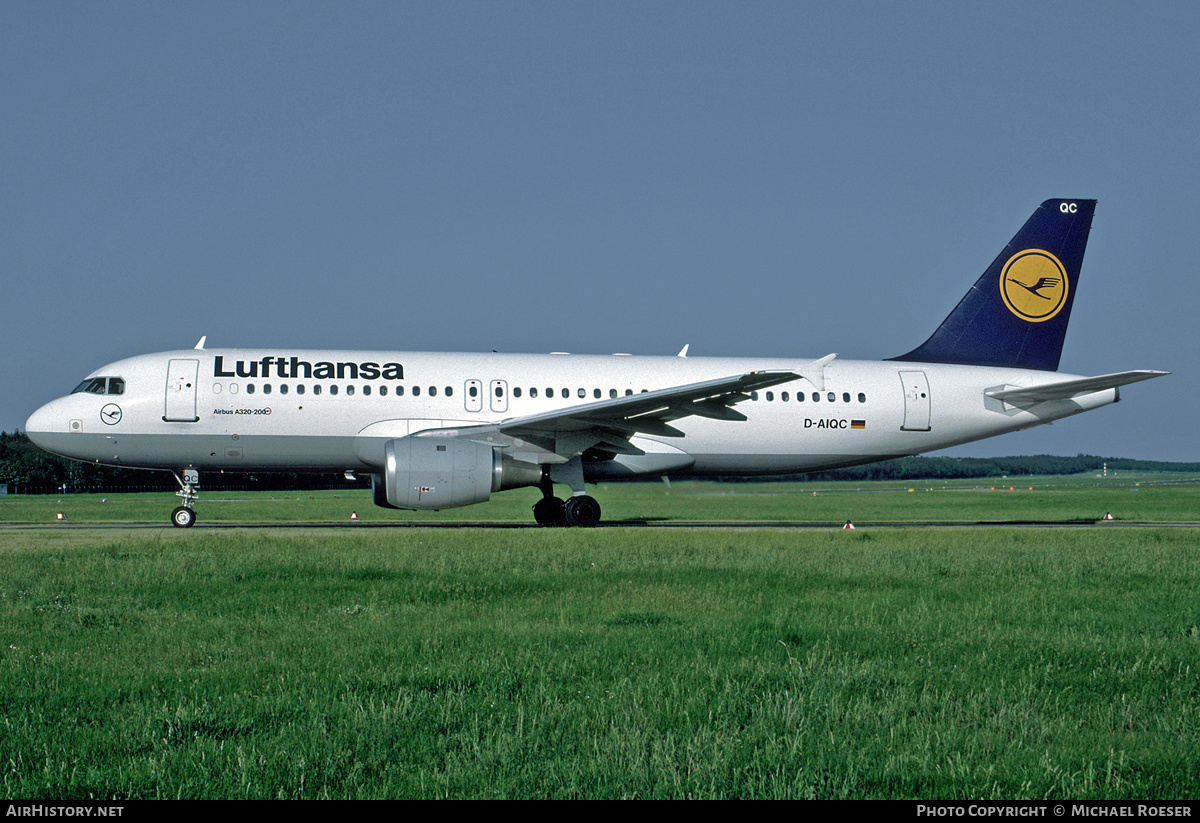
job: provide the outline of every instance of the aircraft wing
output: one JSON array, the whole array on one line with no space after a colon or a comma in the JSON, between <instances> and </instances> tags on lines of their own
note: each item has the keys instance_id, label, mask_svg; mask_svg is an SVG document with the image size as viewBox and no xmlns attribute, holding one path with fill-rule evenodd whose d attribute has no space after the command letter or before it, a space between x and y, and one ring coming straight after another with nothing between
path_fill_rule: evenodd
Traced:
<instances>
[{"instance_id":1,"label":"aircraft wing","mask_svg":"<svg viewBox=\"0 0 1200 823\"><path fill-rule=\"evenodd\" d=\"M628 436L639 433L682 438L685 434L668 423L692 415L719 420L742 421L747 417L731 407L749 398L749 392L798 379L800 375L790 371L759 371L724 378L582 404L540 414L511 419L498 424L497 428L504 433L519 436L601 429L619 431Z\"/></svg>"},{"instance_id":2,"label":"aircraft wing","mask_svg":"<svg viewBox=\"0 0 1200 823\"><path fill-rule=\"evenodd\" d=\"M1162 376L1170 373L1162 371L1140 370L1110 374L1094 377L1065 380L1025 388L1008 388L985 392L987 396L1014 405L1024 405L1047 401L1067 399Z\"/></svg>"},{"instance_id":3,"label":"aircraft wing","mask_svg":"<svg viewBox=\"0 0 1200 823\"><path fill-rule=\"evenodd\" d=\"M490 424L449 429L430 429L418 435L483 439L510 450L515 459L540 463L563 462L596 446L617 454L640 455L645 453L630 442L630 438L642 434L670 437L683 437L684 433L670 423L691 416L728 421L745 421L747 417L732 407L750 398L750 392L799 379L803 375L789 370L764 370L575 405L543 413L518 417ZM813 378L820 379L825 365L836 355L830 355L813 362L800 371L813 371Z\"/></svg>"}]
</instances>

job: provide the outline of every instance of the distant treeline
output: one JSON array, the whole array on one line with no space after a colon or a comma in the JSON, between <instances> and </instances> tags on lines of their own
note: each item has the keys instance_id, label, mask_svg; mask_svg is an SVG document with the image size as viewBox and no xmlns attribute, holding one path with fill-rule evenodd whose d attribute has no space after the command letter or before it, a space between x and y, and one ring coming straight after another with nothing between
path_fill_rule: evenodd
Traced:
<instances>
[{"instance_id":1,"label":"distant treeline","mask_svg":"<svg viewBox=\"0 0 1200 823\"><path fill-rule=\"evenodd\" d=\"M1089 472L1155 471L1200 473L1200 463L1179 463L1081 455L1070 457L1043 455L984 458L906 457L851 468L767 478L771 480L912 480L1034 475L1065 475ZM50 493L66 489L72 491L135 491L174 490L178 487L167 473L92 465L57 457L37 448L22 432L0 432L0 484L8 484L9 493ZM284 489L359 488L369 486L369 479L363 476L349 482L339 473L322 474L280 473L265 474L208 473L201 476L204 489ZM725 478L732 482L757 482L765 478Z\"/></svg>"},{"instance_id":2,"label":"distant treeline","mask_svg":"<svg viewBox=\"0 0 1200 823\"><path fill-rule=\"evenodd\" d=\"M1138 471L1200 473L1200 463L1164 462L1079 454L1073 457L1049 455L1018 456L983 458L930 457L920 456L898 458L877 463L835 470L816 472L773 479L840 481L946 479L1033 475L1067 475L1107 470L1110 475L1117 472Z\"/></svg>"}]
</instances>

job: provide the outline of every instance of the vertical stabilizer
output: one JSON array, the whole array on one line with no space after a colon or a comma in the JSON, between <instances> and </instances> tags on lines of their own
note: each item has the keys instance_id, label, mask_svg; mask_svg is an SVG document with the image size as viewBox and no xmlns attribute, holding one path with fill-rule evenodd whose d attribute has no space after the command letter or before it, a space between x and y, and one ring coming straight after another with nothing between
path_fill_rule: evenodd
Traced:
<instances>
[{"instance_id":1,"label":"vertical stabilizer","mask_svg":"<svg viewBox=\"0 0 1200 823\"><path fill-rule=\"evenodd\" d=\"M903 361L1013 367L1053 371L1057 370L1096 203L1092 200L1055 199L1044 201L946 319L922 346L893 360Z\"/></svg>"}]
</instances>

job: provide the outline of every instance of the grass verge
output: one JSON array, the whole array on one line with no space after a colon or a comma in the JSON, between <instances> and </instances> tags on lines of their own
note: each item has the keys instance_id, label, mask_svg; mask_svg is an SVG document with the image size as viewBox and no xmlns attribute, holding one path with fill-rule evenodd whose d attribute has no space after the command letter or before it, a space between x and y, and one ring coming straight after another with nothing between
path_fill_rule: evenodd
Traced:
<instances>
[{"instance_id":1,"label":"grass verge","mask_svg":"<svg viewBox=\"0 0 1200 823\"><path fill-rule=\"evenodd\" d=\"M302 530L8 532L0 557L0 702L0 784L8 798L580 797L897 798L1191 798L1200 786L1200 605L1194 529L733 530L414 530L308 533Z\"/></svg>"}]
</instances>

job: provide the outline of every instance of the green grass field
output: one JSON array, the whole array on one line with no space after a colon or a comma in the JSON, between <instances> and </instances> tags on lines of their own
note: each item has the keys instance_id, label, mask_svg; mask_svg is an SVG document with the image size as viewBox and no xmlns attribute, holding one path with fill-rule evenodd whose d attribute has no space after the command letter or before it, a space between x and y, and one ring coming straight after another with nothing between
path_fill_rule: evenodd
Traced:
<instances>
[{"instance_id":1,"label":"green grass field","mask_svg":"<svg viewBox=\"0 0 1200 823\"><path fill-rule=\"evenodd\" d=\"M150 520L157 528L0 528L0 790L9 798L624 797L654 798L1195 799L1200 791L1200 536L1193 526L949 527L626 529L365 528L173 529L165 523L171 495L104 502L63 498L74 523ZM1082 523L1109 509L1125 520L1194 520L1197 486L1047 487L1043 489L865 492L785 486L689 484L605 487L606 520L872 520L848 510L913 513L895 520L1028 520L1039 496L1055 521ZM374 509L366 497L325 494L201 501L201 523L235 519L340 522L353 505L364 519L413 517ZM526 521L533 497L519 495L443 516ZM4 521L42 521L59 499L0 499Z\"/></svg>"}]
</instances>

